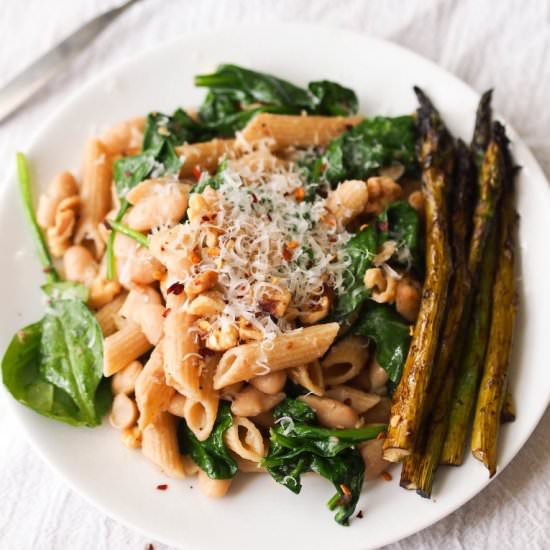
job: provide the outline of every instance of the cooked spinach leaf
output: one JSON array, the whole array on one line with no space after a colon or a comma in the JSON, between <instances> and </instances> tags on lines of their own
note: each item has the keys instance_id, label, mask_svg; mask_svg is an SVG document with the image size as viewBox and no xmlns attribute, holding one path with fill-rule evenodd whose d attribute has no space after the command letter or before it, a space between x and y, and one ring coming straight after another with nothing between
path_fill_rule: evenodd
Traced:
<instances>
[{"instance_id":1,"label":"cooked spinach leaf","mask_svg":"<svg viewBox=\"0 0 550 550\"><path fill-rule=\"evenodd\" d=\"M226 402L220 404L215 424L209 437L204 441L199 441L183 420L180 426L180 441L182 449L184 453L189 453L197 465L212 479L228 479L233 477L237 472L237 464L229 453L224 442L224 434L231 426L233 422L230 407Z\"/></svg>"},{"instance_id":2,"label":"cooked spinach leaf","mask_svg":"<svg viewBox=\"0 0 550 550\"><path fill-rule=\"evenodd\" d=\"M375 343L376 349L375 353L377 361L388 374L390 380L395 384L399 382L408 352L411 339L408 323L396 312L394 308L386 304L379 304L371 300L367 300L361 313L360 319L354 329L354 334L370 338Z\"/></svg>"},{"instance_id":3,"label":"cooked spinach leaf","mask_svg":"<svg viewBox=\"0 0 550 550\"><path fill-rule=\"evenodd\" d=\"M421 234L420 219L417 211L407 201L398 201L391 204L378 218L378 226L381 231L380 242L381 243L389 239L396 241L398 248L396 252L392 257L392 261L409 268L413 267L420 275L422 273L423 259L421 248Z\"/></svg>"},{"instance_id":4,"label":"cooked spinach leaf","mask_svg":"<svg viewBox=\"0 0 550 550\"><path fill-rule=\"evenodd\" d=\"M337 138L331 141L322 155L317 158L315 162L310 164L308 177L312 181L319 179L327 182L332 186L347 179L365 179L376 174L380 168L396 163L402 164L408 173L413 174L417 172L417 164L415 150L415 129L413 116L400 116L398 117L377 117L366 119Z\"/></svg>"},{"instance_id":5,"label":"cooked spinach leaf","mask_svg":"<svg viewBox=\"0 0 550 550\"><path fill-rule=\"evenodd\" d=\"M211 176L206 173L202 175L200 180L191 188L190 193L201 193L208 187L217 190L222 186L224 179L223 173L226 169L228 164L227 160L223 159L220 163L215 174Z\"/></svg>"},{"instance_id":6,"label":"cooked spinach leaf","mask_svg":"<svg viewBox=\"0 0 550 550\"><path fill-rule=\"evenodd\" d=\"M379 231L375 223L371 223L365 229L361 230L346 243L345 250L349 258L351 263L344 276L344 286L337 298L334 311L334 315L336 320L341 323L347 322L348 318L365 302L371 293L364 283L364 276L366 272L372 265L373 259L377 253L380 244L379 239Z\"/></svg>"},{"instance_id":7,"label":"cooked spinach leaf","mask_svg":"<svg viewBox=\"0 0 550 550\"><path fill-rule=\"evenodd\" d=\"M317 417L314 411L306 404L300 401L287 398L273 410L278 424L270 430L270 453L263 459L262 464L276 481L297 494L301 491L301 474L313 471L331 481L337 490L336 495L329 500L328 505L331 510L336 510L336 522L346 525L353 513L363 485L363 462L359 453L355 447L359 442L375 438L378 434L385 430L385 426L371 426L355 429L339 430L322 428L317 425Z\"/></svg>"},{"instance_id":8,"label":"cooked spinach leaf","mask_svg":"<svg viewBox=\"0 0 550 550\"><path fill-rule=\"evenodd\" d=\"M309 91L315 96L317 103L315 110L316 114L339 116L349 116L357 113L358 107L358 102L357 97L354 91L339 84L331 81L323 80L319 81L310 82L308 86Z\"/></svg>"}]
</instances>

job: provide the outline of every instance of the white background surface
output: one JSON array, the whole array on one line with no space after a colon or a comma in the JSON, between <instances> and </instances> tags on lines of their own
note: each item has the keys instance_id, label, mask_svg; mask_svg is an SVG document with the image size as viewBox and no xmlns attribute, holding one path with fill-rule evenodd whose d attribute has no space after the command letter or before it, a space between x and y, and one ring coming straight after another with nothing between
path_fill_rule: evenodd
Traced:
<instances>
[{"instance_id":1,"label":"white background surface","mask_svg":"<svg viewBox=\"0 0 550 550\"><path fill-rule=\"evenodd\" d=\"M345 1L325 0L145 0L106 30L66 73L54 81L31 105L0 127L0 162L5 172L11 168L15 147L23 149L37 125L70 93L103 68L123 60L141 50L187 31L202 31L245 21L302 20L349 28L393 40L437 62L479 90L496 86L495 108L509 120L531 148L546 172L550 176L550 3L542 1L481 0L441 1L367 0ZM0 401L0 548L19 550L96 549L143 549L152 542L157 550L169 548L142 537L97 512L54 475L30 449ZM536 550L550 548L549 502L550 446L550 425L548 412L528 444L502 475L477 498L439 524L394 546L390 550L419 548L426 549L528 548ZM17 71L88 18L116 3L109 0L50 0L0 0L0 85Z\"/></svg>"}]
</instances>

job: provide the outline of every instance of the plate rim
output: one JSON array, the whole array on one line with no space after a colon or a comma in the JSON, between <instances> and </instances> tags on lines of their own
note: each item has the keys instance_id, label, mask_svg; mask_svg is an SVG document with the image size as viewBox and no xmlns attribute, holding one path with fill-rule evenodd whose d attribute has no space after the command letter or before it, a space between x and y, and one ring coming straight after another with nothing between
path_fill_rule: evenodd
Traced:
<instances>
[{"instance_id":1,"label":"plate rim","mask_svg":"<svg viewBox=\"0 0 550 550\"><path fill-rule=\"evenodd\" d=\"M32 150L37 146L48 129L61 114L84 96L89 88L114 76L118 71L131 64L137 64L148 56L179 43L191 42L200 38L230 31L244 32L258 27L253 22L234 25L225 25L200 31L182 33L160 43L145 48L125 59L121 59L99 71L82 83L65 98L60 101L25 140L25 147L17 150L25 150L32 158ZM169 546L180 548L180 544L147 531L146 528L132 522L119 513L108 508L99 499L91 495L74 479L52 460L48 456L47 452L33 439L20 412L24 407L13 399L4 386L0 390L11 416L23 433L25 439L42 460L74 491L87 502L107 516L147 538L151 538ZM479 100L481 94L457 76L430 59L398 43L363 32L324 23L277 21L261 24L264 32L283 31L289 28L306 32L324 31L340 33L377 44L420 62L444 74L465 92L472 94ZM532 426L525 432L521 443L506 462L500 463L496 475L485 480L475 491L460 498L443 513L434 518L418 521L414 527L387 538L383 545L388 545L405 539L428 528L449 516L486 489L490 483L496 479L520 453L538 426L550 403L550 391ZM550 195L550 185L549 180L537 159L520 135L499 113L495 111L494 118L504 123L515 147L521 148L521 156L529 162L547 184L547 194ZM4 202L9 191L9 182L17 180L16 167L12 167L0 186L0 203ZM210 548L205 540L205 544L186 543L187 548L205 550ZM375 548L366 544L363 548Z\"/></svg>"}]
</instances>

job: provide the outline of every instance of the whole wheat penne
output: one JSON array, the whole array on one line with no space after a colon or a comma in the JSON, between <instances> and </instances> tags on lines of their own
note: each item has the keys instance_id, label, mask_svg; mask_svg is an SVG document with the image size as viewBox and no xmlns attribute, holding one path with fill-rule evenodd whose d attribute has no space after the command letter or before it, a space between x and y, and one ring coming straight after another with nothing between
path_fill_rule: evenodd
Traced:
<instances>
[{"instance_id":1,"label":"whole wheat penne","mask_svg":"<svg viewBox=\"0 0 550 550\"><path fill-rule=\"evenodd\" d=\"M182 145L176 148L177 154L185 159L180 171L180 177L185 178L193 175L193 170L198 166L202 170L210 172L214 171L218 165L220 157L234 150L235 146L235 140L229 139L214 139L207 142Z\"/></svg>"},{"instance_id":2,"label":"whole wheat penne","mask_svg":"<svg viewBox=\"0 0 550 550\"><path fill-rule=\"evenodd\" d=\"M177 436L177 419L165 411L156 416L154 420L143 430L142 439L142 449L144 456L161 469L167 476L175 478L184 478L185 474L182 456L179 451Z\"/></svg>"},{"instance_id":3,"label":"whole wheat penne","mask_svg":"<svg viewBox=\"0 0 550 550\"><path fill-rule=\"evenodd\" d=\"M341 340L335 345L331 349L327 355L321 362L323 369L325 385L335 385L342 384L353 378L361 372L368 360L368 343L366 339L358 336L350 336Z\"/></svg>"},{"instance_id":4,"label":"whole wheat penne","mask_svg":"<svg viewBox=\"0 0 550 550\"><path fill-rule=\"evenodd\" d=\"M196 317L182 310L182 306L185 296L170 294L167 301L167 307L169 311L164 324L164 367L167 383L183 395L191 399L200 400L202 395L200 375L204 364L200 351L197 333L193 330Z\"/></svg>"},{"instance_id":5,"label":"whole wheat penne","mask_svg":"<svg viewBox=\"0 0 550 550\"><path fill-rule=\"evenodd\" d=\"M219 360L219 355L213 355L206 358L200 377L201 399L186 398L183 408L183 415L190 430L192 431L199 441L205 441L209 436L215 423L219 404L219 393L212 388L214 373Z\"/></svg>"},{"instance_id":6,"label":"whole wheat penne","mask_svg":"<svg viewBox=\"0 0 550 550\"><path fill-rule=\"evenodd\" d=\"M168 410L175 393L174 389L166 384L164 372L163 347L162 341L153 351L143 370L138 377L135 384L135 394L136 400L140 414L138 422L140 429L145 429L154 419L161 412Z\"/></svg>"},{"instance_id":7,"label":"whole wheat penne","mask_svg":"<svg viewBox=\"0 0 550 550\"><path fill-rule=\"evenodd\" d=\"M255 425L247 418L235 416L231 427L225 432L224 437L225 444L227 445L228 449L240 457L253 462L259 462L265 455L267 450L261 433Z\"/></svg>"},{"instance_id":8,"label":"whole wheat penne","mask_svg":"<svg viewBox=\"0 0 550 550\"><path fill-rule=\"evenodd\" d=\"M105 338L104 343L104 376L109 377L125 367L148 351L152 346L141 330L139 326L135 323L128 321L122 329Z\"/></svg>"},{"instance_id":9,"label":"whole wheat penne","mask_svg":"<svg viewBox=\"0 0 550 550\"><path fill-rule=\"evenodd\" d=\"M310 392L318 396L324 395L325 391L325 387L323 370L318 359L308 364L288 369L288 375L292 381L308 390Z\"/></svg>"},{"instance_id":10,"label":"whole wheat penne","mask_svg":"<svg viewBox=\"0 0 550 550\"><path fill-rule=\"evenodd\" d=\"M279 115L267 113L260 113L249 122L242 132L242 139L249 144L263 140L268 140L273 143L273 150L279 150L291 146L302 147L327 145L329 141L358 124L364 118L360 116L346 117L330 117L306 115L302 116L284 115Z\"/></svg>"},{"instance_id":11,"label":"whole wheat penne","mask_svg":"<svg viewBox=\"0 0 550 550\"><path fill-rule=\"evenodd\" d=\"M179 417L184 418L184 408L186 400L186 397L176 392L171 399L168 408L168 412L173 415Z\"/></svg>"},{"instance_id":12,"label":"whole wheat penne","mask_svg":"<svg viewBox=\"0 0 550 550\"><path fill-rule=\"evenodd\" d=\"M123 292L110 302L97 311L95 315L105 337L109 336L118 330L115 321L115 317L119 312L126 299L127 293Z\"/></svg>"},{"instance_id":13,"label":"whole wheat penne","mask_svg":"<svg viewBox=\"0 0 550 550\"><path fill-rule=\"evenodd\" d=\"M82 172L80 197L81 203L80 217L75 236L75 242L78 244L85 240L91 240L94 246L95 256L99 259L103 254L105 247L105 243L98 228L111 208L111 197L112 163L107 149L99 139L91 139L86 146Z\"/></svg>"},{"instance_id":14,"label":"whole wheat penne","mask_svg":"<svg viewBox=\"0 0 550 550\"><path fill-rule=\"evenodd\" d=\"M235 347L225 352L220 361L214 380L214 388L219 389L236 382L247 380L260 374L262 370L268 372L281 370L311 362L323 356L331 345L339 330L338 322L325 324L308 327L295 332L282 335L277 337L268 343L262 342L247 344Z\"/></svg>"}]
</instances>

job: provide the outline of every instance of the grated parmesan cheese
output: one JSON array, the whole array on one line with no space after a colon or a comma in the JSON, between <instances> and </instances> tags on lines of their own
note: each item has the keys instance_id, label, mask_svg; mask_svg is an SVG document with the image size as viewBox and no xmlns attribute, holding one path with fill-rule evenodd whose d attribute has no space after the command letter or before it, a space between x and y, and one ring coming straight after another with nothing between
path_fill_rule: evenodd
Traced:
<instances>
[{"instance_id":1,"label":"grated parmesan cheese","mask_svg":"<svg viewBox=\"0 0 550 550\"><path fill-rule=\"evenodd\" d=\"M170 230L173 237L167 244L170 249L184 255L197 254L200 260L191 267L185 280L181 281L184 285L201 272L214 271L218 273L218 288L225 302L224 311L211 320L213 330L243 323L263 334L262 347L267 350L276 336L295 328L295 320L299 313L315 310L321 297L325 295L327 286L337 290L342 286L344 274L350 263L342 247L351 238L349 233L330 220L323 198L318 197L312 202L297 201L304 183L301 174L291 166L283 165L273 168L273 163L268 164L271 171L266 171L261 155L249 166L239 162L239 172L233 169L231 161L220 175L222 183L217 191L207 187L202 194L208 204L213 205L212 212L199 218L190 215L191 220ZM277 319L265 306L266 296L277 299L277 293L291 293L286 316ZM211 243L206 242L213 232L217 237L217 252L215 256L208 255Z\"/></svg>"}]
</instances>

